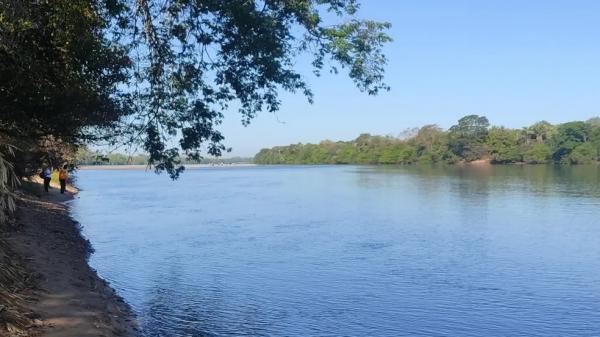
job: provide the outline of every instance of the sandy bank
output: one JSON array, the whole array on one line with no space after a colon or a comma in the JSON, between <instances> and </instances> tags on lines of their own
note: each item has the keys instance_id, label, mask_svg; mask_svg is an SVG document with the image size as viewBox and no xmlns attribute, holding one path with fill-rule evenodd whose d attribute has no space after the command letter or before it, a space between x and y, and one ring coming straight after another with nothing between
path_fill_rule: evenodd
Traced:
<instances>
[{"instance_id":1,"label":"sandy bank","mask_svg":"<svg viewBox=\"0 0 600 337\"><path fill-rule=\"evenodd\" d=\"M478 166L487 166L491 165L491 160L489 159L479 159L477 160L471 161L467 163L467 165Z\"/></svg>"},{"instance_id":2,"label":"sandy bank","mask_svg":"<svg viewBox=\"0 0 600 337\"><path fill-rule=\"evenodd\" d=\"M88 265L87 260L91 250L89 243L81 235L78 224L70 217L68 207L64 202L73 198L72 191L62 196L55 187L48 194L41 192L41 185L32 185L40 191L33 195L23 194L18 202L18 208L14 229L7 233L3 233L10 248L20 259L32 276L32 286L18 294L27 299L24 305L26 309L31 312L34 324L28 331L29 335L46 337L137 336L137 327L130 309L114 292ZM8 336L16 336L15 331Z\"/></svg>"}]
</instances>

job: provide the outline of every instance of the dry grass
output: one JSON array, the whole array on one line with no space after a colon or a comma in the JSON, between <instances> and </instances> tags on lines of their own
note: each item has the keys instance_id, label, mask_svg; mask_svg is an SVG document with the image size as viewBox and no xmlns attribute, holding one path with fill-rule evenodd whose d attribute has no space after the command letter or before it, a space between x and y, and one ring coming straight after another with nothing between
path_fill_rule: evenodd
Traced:
<instances>
[{"instance_id":1,"label":"dry grass","mask_svg":"<svg viewBox=\"0 0 600 337\"><path fill-rule=\"evenodd\" d=\"M6 158L14 156L14 152L15 148L13 146L6 144L1 144L0 147L0 224L5 224L10 218L16 209L16 201L15 190L19 185L19 180L14 171L14 165Z\"/></svg>"},{"instance_id":2,"label":"dry grass","mask_svg":"<svg viewBox=\"0 0 600 337\"><path fill-rule=\"evenodd\" d=\"M25 299L21 294L23 290L30 286L30 276L20 259L16 256L2 237L12 230L11 220L16 209L16 197L15 190L19 185L19 181L14 172L14 166L6 159L13 156L15 148L6 144L0 144L0 151L0 336L27 336L27 329L33 325L32 314L25 309Z\"/></svg>"},{"instance_id":3,"label":"dry grass","mask_svg":"<svg viewBox=\"0 0 600 337\"><path fill-rule=\"evenodd\" d=\"M24 290L31 286L31 275L26 269L18 257L13 253L8 245L4 240L0 238L0 336L27 336L27 330L32 326L34 322L32 313L25 309L26 296L21 295Z\"/></svg>"}]
</instances>

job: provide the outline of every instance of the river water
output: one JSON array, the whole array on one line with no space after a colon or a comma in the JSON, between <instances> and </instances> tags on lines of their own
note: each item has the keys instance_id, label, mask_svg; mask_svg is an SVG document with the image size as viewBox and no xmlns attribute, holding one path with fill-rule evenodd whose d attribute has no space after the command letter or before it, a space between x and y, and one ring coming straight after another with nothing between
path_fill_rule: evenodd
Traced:
<instances>
[{"instance_id":1,"label":"river water","mask_svg":"<svg viewBox=\"0 0 600 337\"><path fill-rule=\"evenodd\" d=\"M544 166L440 167L274 166L270 167L210 168L187 170L178 182L143 171L80 171L77 178L82 191L73 204L73 212L96 251L89 261L132 307L146 336L599 336L600 328L600 169L595 166L564 167Z\"/></svg>"}]
</instances>

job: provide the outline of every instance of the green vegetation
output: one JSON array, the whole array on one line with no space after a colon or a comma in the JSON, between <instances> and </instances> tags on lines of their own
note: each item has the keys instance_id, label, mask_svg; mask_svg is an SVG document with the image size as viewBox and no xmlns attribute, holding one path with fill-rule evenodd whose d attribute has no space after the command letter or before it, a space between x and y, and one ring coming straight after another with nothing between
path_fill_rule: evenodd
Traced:
<instances>
[{"instance_id":1,"label":"green vegetation","mask_svg":"<svg viewBox=\"0 0 600 337\"><path fill-rule=\"evenodd\" d=\"M142 154L135 154L129 155L121 153L115 153L103 154L100 152L94 152L89 150L85 147L80 147L75 158L75 163L78 165L146 165L149 159L148 155ZM181 160L182 164L225 164L250 163L254 160L252 158L234 157L229 158L203 158L199 160Z\"/></svg>"},{"instance_id":2,"label":"green vegetation","mask_svg":"<svg viewBox=\"0 0 600 337\"><path fill-rule=\"evenodd\" d=\"M311 61L314 73L345 71L360 90L372 95L389 88L382 80L386 60L382 47L391 40L386 32L391 25L357 18L358 0L255 1L239 0L224 1L166 0L43 0L37 1L3 0L0 11L0 143L16 145L15 156L7 156L19 176L34 176L43 164L51 163L56 166L73 160L78 147L90 143L106 146L124 144L147 153L147 163L158 172L166 171L174 179L180 174L186 161L199 161L203 154L218 157L229 150L224 144L224 135L218 130L226 110L236 107L245 126L260 112L276 112L280 107L279 91L300 92L312 103L313 95L304 78L295 68L298 58Z\"/></svg>"},{"instance_id":3,"label":"green vegetation","mask_svg":"<svg viewBox=\"0 0 600 337\"><path fill-rule=\"evenodd\" d=\"M75 159L75 163L78 165L143 165L148 163L148 156L143 154L132 155L128 155L120 153L115 153L103 154L100 152L95 152L88 150L85 146L78 149Z\"/></svg>"},{"instance_id":4,"label":"green vegetation","mask_svg":"<svg viewBox=\"0 0 600 337\"><path fill-rule=\"evenodd\" d=\"M496 164L522 163L535 164L549 163L572 164L590 164L600 160L600 118L593 118L585 122L578 121L555 125L542 121L521 129L512 129L496 126L490 127L488 119L482 116L470 115L462 118L446 132L435 125L426 125L407 137L376 136L364 134L351 141L324 141L318 144L294 144L261 150L254 158L255 163L262 164L386 164L453 163L486 160Z\"/></svg>"}]
</instances>

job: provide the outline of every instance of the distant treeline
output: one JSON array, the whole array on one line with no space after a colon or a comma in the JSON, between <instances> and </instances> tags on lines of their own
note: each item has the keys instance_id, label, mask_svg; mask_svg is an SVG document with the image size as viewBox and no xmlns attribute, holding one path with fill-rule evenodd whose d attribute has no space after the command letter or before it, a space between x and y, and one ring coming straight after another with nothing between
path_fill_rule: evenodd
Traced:
<instances>
[{"instance_id":1,"label":"distant treeline","mask_svg":"<svg viewBox=\"0 0 600 337\"><path fill-rule=\"evenodd\" d=\"M497 126L490 127L487 117L470 115L462 118L448 130L444 130L436 125L429 125L407 131L402 137L382 136L363 134L351 141L323 141L318 144L295 144L263 149L255 156L254 162L258 164L402 164L425 163L450 163L469 162L477 160L488 160L494 163L520 163L539 164L543 163L578 164L596 163L600 158L600 118L596 117L585 121L576 121L555 125L542 121L521 129L513 129Z\"/></svg>"},{"instance_id":2,"label":"distant treeline","mask_svg":"<svg viewBox=\"0 0 600 337\"><path fill-rule=\"evenodd\" d=\"M120 153L112 153L104 154L100 152L94 152L84 148L80 148L78 152L77 151L76 161L78 165L148 165L148 155L142 154L129 155ZM251 158L233 157L231 158L203 158L198 161L190 161L182 160L182 164L223 164L246 163L250 163L254 160Z\"/></svg>"}]
</instances>

